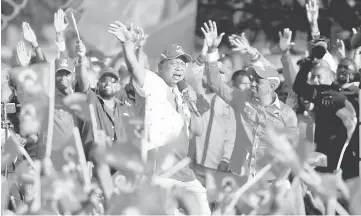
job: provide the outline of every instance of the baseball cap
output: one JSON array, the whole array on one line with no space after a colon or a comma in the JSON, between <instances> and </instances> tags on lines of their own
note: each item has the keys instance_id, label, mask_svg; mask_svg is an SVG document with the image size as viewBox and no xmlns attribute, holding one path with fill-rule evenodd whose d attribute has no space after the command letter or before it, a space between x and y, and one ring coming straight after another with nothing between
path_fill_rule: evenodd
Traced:
<instances>
[{"instance_id":1,"label":"baseball cap","mask_svg":"<svg viewBox=\"0 0 361 216\"><path fill-rule=\"evenodd\" d=\"M255 73L260 77L263 79L267 79L271 81L275 84L275 88L278 88L279 84L280 86L280 81L277 69L273 68L269 66L261 66L255 65L247 68L247 73L251 75Z\"/></svg>"},{"instance_id":2,"label":"baseball cap","mask_svg":"<svg viewBox=\"0 0 361 216\"><path fill-rule=\"evenodd\" d=\"M75 72L74 71L74 63L72 59L68 58L60 58L55 60L55 71L57 72L61 70L65 70L70 72L71 73Z\"/></svg>"},{"instance_id":3,"label":"baseball cap","mask_svg":"<svg viewBox=\"0 0 361 216\"><path fill-rule=\"evenodd\" d=\"M161 61L165 60L166 59L174 59L178 57L183 56L185 57L187 63L191 62L193 61L191 56L189 54L185 53L181 46L180 46L176 44L172 44L172 45L167 46L165 50L161 53Z\"/></svg>"},{"instance_id":4,"label":"baseball cap","mask_svg":"<svg viewBox=\"0 0 361 216\"><path fill-rule=\"evenodd\" d=\"M103 69L99 72L99 77L97 78L101 79L104 76L108 75L113 77L118 80L119 80L119 75L117 70L111 67L107 67Z\"/></svg>"}]
</instances>

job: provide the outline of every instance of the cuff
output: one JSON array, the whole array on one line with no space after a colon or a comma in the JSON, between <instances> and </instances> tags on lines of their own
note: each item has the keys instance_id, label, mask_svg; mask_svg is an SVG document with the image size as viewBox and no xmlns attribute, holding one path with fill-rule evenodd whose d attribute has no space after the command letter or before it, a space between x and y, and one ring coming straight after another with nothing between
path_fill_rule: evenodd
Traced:
<instances>
[{"instance_id":1,"label":"cuff","mask_svg":"<svg viewBox=\"0 0 361 216\"><path fill-rule=\"evenodd\" d=\"M56 42L56 44L58 48L58 50L62 52L66 50L66 48L65 41L60 41L62 42Z\"/></svg>"},{"instance_id":2,"label":"cuff","mask_svg":"<svg viewBox=\"0 0 361 216\"><path fill-rule=\"evenodd\" d=\"M207 55L207 61L210 62L215 62L219 60L220 58L219 52L217 51L210 53Z\"/></svg>"},{"instance_id":3,"label":"cuff","mask_svg":"<svg viewBox=\"0 0 361 216\"><path fill-rule=\"evenodd\" d=\"M222 157L221 161L225 162L229 164L230 160L230 159L223 157Z\"/></svg>"}]
</instances>

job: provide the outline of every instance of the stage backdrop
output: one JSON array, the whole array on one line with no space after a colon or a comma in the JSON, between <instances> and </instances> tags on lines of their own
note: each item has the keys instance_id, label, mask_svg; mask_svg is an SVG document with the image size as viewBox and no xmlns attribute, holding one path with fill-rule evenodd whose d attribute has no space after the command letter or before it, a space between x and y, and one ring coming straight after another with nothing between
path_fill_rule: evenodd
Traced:
<instances>
[{"instance_id":1,"label":"stage backdrop","mask_svg":"<svg viewBox=\"0 0 361 216\"><path fill-rule=\"evenodd\" d=\"M120 46L118 42L106 31L109 24L116 20L124 22L127 24L131 21L145 29L145 33L149 34L148 42L145 47L145 51L148 55L151 66L154 67L159 59L160 54L167 44L176 43L182 46L188 52L193 52L194 33L195 29L197 0L134 0L131 1L127 0L104 0L100 1L96 0L88 0L83 6L83 10L82 15L78 23L79 31L86 42L108 55L119 52Z\"/></svg>"}]
</instances>

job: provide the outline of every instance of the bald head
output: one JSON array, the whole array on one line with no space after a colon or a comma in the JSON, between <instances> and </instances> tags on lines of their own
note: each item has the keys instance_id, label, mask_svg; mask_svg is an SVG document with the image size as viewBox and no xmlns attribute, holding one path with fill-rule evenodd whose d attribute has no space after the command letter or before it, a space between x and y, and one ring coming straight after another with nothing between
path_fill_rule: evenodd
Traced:
<instances>
[{"instance_id":1,"label":"bald head","mask_svg":"<svg viewBox=\"0 0 361 216\"><path fill-rule=\"evenodd\" d=\"M311 76L310 80L312 84L319 85L331 85L334 79L334 75L330 68L329 67L317 66L311 70Z\"/></svg>"}]
</instances>

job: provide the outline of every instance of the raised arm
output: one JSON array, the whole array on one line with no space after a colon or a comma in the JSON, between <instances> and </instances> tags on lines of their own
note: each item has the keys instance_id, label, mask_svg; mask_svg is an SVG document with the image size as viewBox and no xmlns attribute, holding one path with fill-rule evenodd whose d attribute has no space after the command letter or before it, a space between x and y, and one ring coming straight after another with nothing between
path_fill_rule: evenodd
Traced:
<instances>
[{"instance_id":1,"label":"raised arm","mask_svg":"<svg viewBox=\"0 0 361 216\"><path fill-rule=\"evenodd\" d=\"M115 21L115 23L109 25L108 32L115 36L122 44L126 64L131 75L136 83L141 87L143 87L144 83L145 73L145 68L139 62L135 53L135 48L136 46L134 42L134 36L131 31L132 30L128 30L126 26L120 22L119 21ZM130 29L133 28L131 25Z\"/></svg>"},{"instance_id":2,"label":"raised arm","mask_svg":"<svg viewBox=\"0 0 361 216\"><path fill-rule=\"evenodd\" d=\"M65 21L65 14L63 10L59 9L54 15L54 25L56 33L56 44L58 48L58 58L62 57L66 57L68 55L66 52L66 47L64 33L65 30L68 26L70 24Z\"/></svg>"},{"instance_id":3,"label":"raised arm","mask_svg":"<svg viewBox=\"0 0 361 216\"><path fill-rule=\"evenodd\" d=\"M25 40L26 41L30 43L36 54L36 55L40 61L42 61L46 60L44 55L39 45L35 34L31 27L30 27L29 23L25 22L23 22L22 26L23 32L23 36Z\"/></svg>"},{"instance_id":4,"label":"raised arm","mask_svg":"<svg viewBox=\"0 0 361 216\"><path fill-rule=\"evenodd\" d=\"M311 34L313 39L318 39L320 36L320 32L318 26L319 7L318 4L317 0L310 0L306 5L306 7L307 17L311 27Z\"/></svg>"},{"instance_id":5,"label":"raised arm","mask_svg":"<svg viewBox=\"0 0 361 216\"><path fill-rule=\"evenodd\" d=\"M293 85L293 91L300 96L306 100L311 101L309 102L314 102L315 96L316 98L317 92L313 85L308 84L307 79L308 81L308 74L312 68L312 63L308 61L301 65L300 69L296 77L295 81Z\"/></svg>"},{"instance_id":6,"label":"raised arm","mask_svg":"<svg viewBox=\"0 0 361 216\"><path fill-rule=\"evenodd\" d=\"M75 68L76 79L78 84L78 91L81 92L86 92L90 87L90 85L89 80L87 76L86 63L86 49L82 41L78 41L76 45L76 50L78 57Z\"/></svg>"},{"instance_id":7,"label":"raised arm","mask_svg":"<svg viewBox=\"0 0 361 216\"><path fill-rule=\"evenodd\" d=\"M205 70L209 86L215 91L218 96L222 98L225 102L230 103L233 99L233 88L231 87L221 79L218 66L219 53L218 52L218 47L225 33L218 35L217 31L217 27L215 22L209 21L209 25L206 23L204 23L204 28L202 27L201 29L205 37L206 42L208 47L208 55L206 63L206 67Z\"/></svg>"},{"instance_id":8,"label":"raised arm","mask_svg":"<svg viewBox=\"0 0 361 216\"><path fill-rule=\"evenodd\" d=\"M279 32L279 36L280 40L279 45L282 52L281 62L282 62L283 69L283 73L287 86L291 88L293 87L293 84L296 78L297 73L291 59L291 56L289 51L294 44L295 43L291 42L292 36L292 32L290 29L286 28L283 32Z\"/></svg>"}]
</instances>

